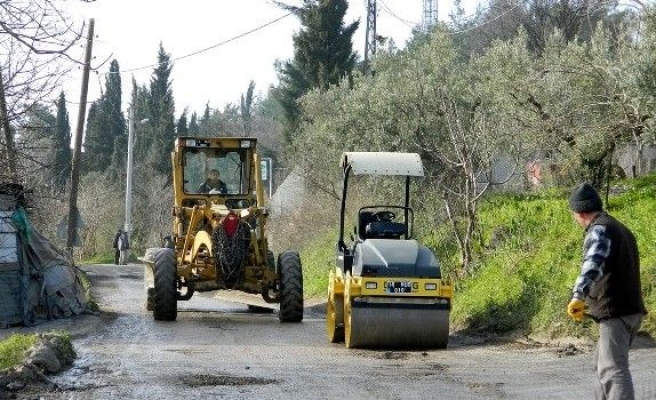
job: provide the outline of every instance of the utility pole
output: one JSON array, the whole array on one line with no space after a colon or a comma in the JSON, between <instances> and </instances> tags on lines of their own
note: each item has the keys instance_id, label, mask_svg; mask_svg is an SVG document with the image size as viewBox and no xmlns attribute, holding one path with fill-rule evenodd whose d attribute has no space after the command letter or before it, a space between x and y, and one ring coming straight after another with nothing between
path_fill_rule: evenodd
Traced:
<instances>
[{"instance_id":1,"label":"utility pole","mask_svg":"<svg viewBox=\"0 0 656 400\"><path fill-rule=\"evenodd\" d=\"M371 58L375 55L376 51L376 19L377 9L376 0L367 0L367 17L365 46L364 59L365 68L368 70L369 68L369 62Z\"/></svg>"},{"instance_id":2,"label":"utility pole","mask_svg":"<svg viewBox=\"0 0 656 400\"><path fill-rule=\"evenodd\" d=\"M422 25L422 30L425 32L429 32L433 26L437 25L438 19L438 4L437 0L424 0Z\"/></svg>"},{"instance_id":3,"label":"utility pole","mask_svg":"<svg viewBox=\"0 0 656 400\"><path fill-rule=\"evenodd\" d=\"M73 257L73 247L75 243L79 214L77 207L81 150L83 135L83 131L86 113L86 108L89 76L94 32L94 19L90 18L87 40L81 92L77 126L74 144L74 149L72 158L71 175L71 184L69 205L66 248L70 252L71 260Z\"/></svg>"}]
</instances>

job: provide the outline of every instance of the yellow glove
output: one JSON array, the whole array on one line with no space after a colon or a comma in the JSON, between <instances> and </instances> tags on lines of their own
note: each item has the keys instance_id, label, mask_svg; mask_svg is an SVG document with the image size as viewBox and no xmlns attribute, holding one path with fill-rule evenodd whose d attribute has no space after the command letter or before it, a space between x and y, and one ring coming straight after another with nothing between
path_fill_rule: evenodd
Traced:
<instances>
[{"instance_id":1,"label":"yellow glove","mask_svg":"<svg viewBox=\"0 0 656 400\"><path fill-rule=\"evenodd\" d=\"M570 317L576 321L581 322L584 318L584 312L585 304L583 300L577 298L573 298L569 303L567 307L567 312Z\"/></svg>"}]
</instances>

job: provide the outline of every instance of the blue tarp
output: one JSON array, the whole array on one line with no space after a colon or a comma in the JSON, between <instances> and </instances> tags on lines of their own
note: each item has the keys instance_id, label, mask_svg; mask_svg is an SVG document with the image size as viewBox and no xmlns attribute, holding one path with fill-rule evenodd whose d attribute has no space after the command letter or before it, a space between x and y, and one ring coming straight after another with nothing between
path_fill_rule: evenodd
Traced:
<instances>
[{"instance_id":1,"label":"blue tarp","mask_svg":"<svg viewBox=\"0 0 656 400\"><path fill-rule=\"evenodd\" d=\"M20 297L16 303L22 305L22 323L28 327L41 321L72 316L86 311L86 295L76 273L76 267L64 253L55 246L32 226L23 208L19 207L15 211L10 221L16 231L17 258L18 266L17 270L20 281ZM8 274L5 279L10 278Z\"/></svg>"}]
</instances>

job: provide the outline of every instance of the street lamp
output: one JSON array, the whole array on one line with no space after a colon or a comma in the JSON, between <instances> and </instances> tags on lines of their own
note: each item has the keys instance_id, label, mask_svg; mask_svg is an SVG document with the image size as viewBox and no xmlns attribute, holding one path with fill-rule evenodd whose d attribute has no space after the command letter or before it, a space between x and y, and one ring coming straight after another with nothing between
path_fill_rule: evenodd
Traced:
<instances>
[{"instance_id":1,"label":"street lamp","mask_svg":"<svg viewBox=\"0 0 656 400\"><path fill-rule=\"evenodd\" d=\"M131 216L132 202L132 184L133 162L134 138L134 127L135 129L134 112L133 107L128 108L128 143L127 156L126 179L125 211L125 223L124 228L129 238L132 230ZM141 124L148 122L148 119L144 119L139 122Z\"/></svg>"}]
</instances>

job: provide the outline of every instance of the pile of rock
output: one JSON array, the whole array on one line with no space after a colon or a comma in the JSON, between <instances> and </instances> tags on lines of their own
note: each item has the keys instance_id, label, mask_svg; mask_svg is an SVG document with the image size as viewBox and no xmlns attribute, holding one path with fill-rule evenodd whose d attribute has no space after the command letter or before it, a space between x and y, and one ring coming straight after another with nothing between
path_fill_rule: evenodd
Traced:
<instances>
[{"instance_id":1,"label":"pile of rock","mask_svg":"<svg viewBox=\"0 0 656 400\"><path fill-rule=\"evenodd\" d=\"M56 389L56 385L48 380L47 375L56 373L70 366L75 358L75 354L70 339L63 334L53 333L46 333L42 334L38 334L36 343L27 352L23 364L2 370L0 370L0 399L7 398L11 398L10 393L22 390L29 385L37 384L46 385L48 390L52 390Z\"/></svg>"}]
</instances>

